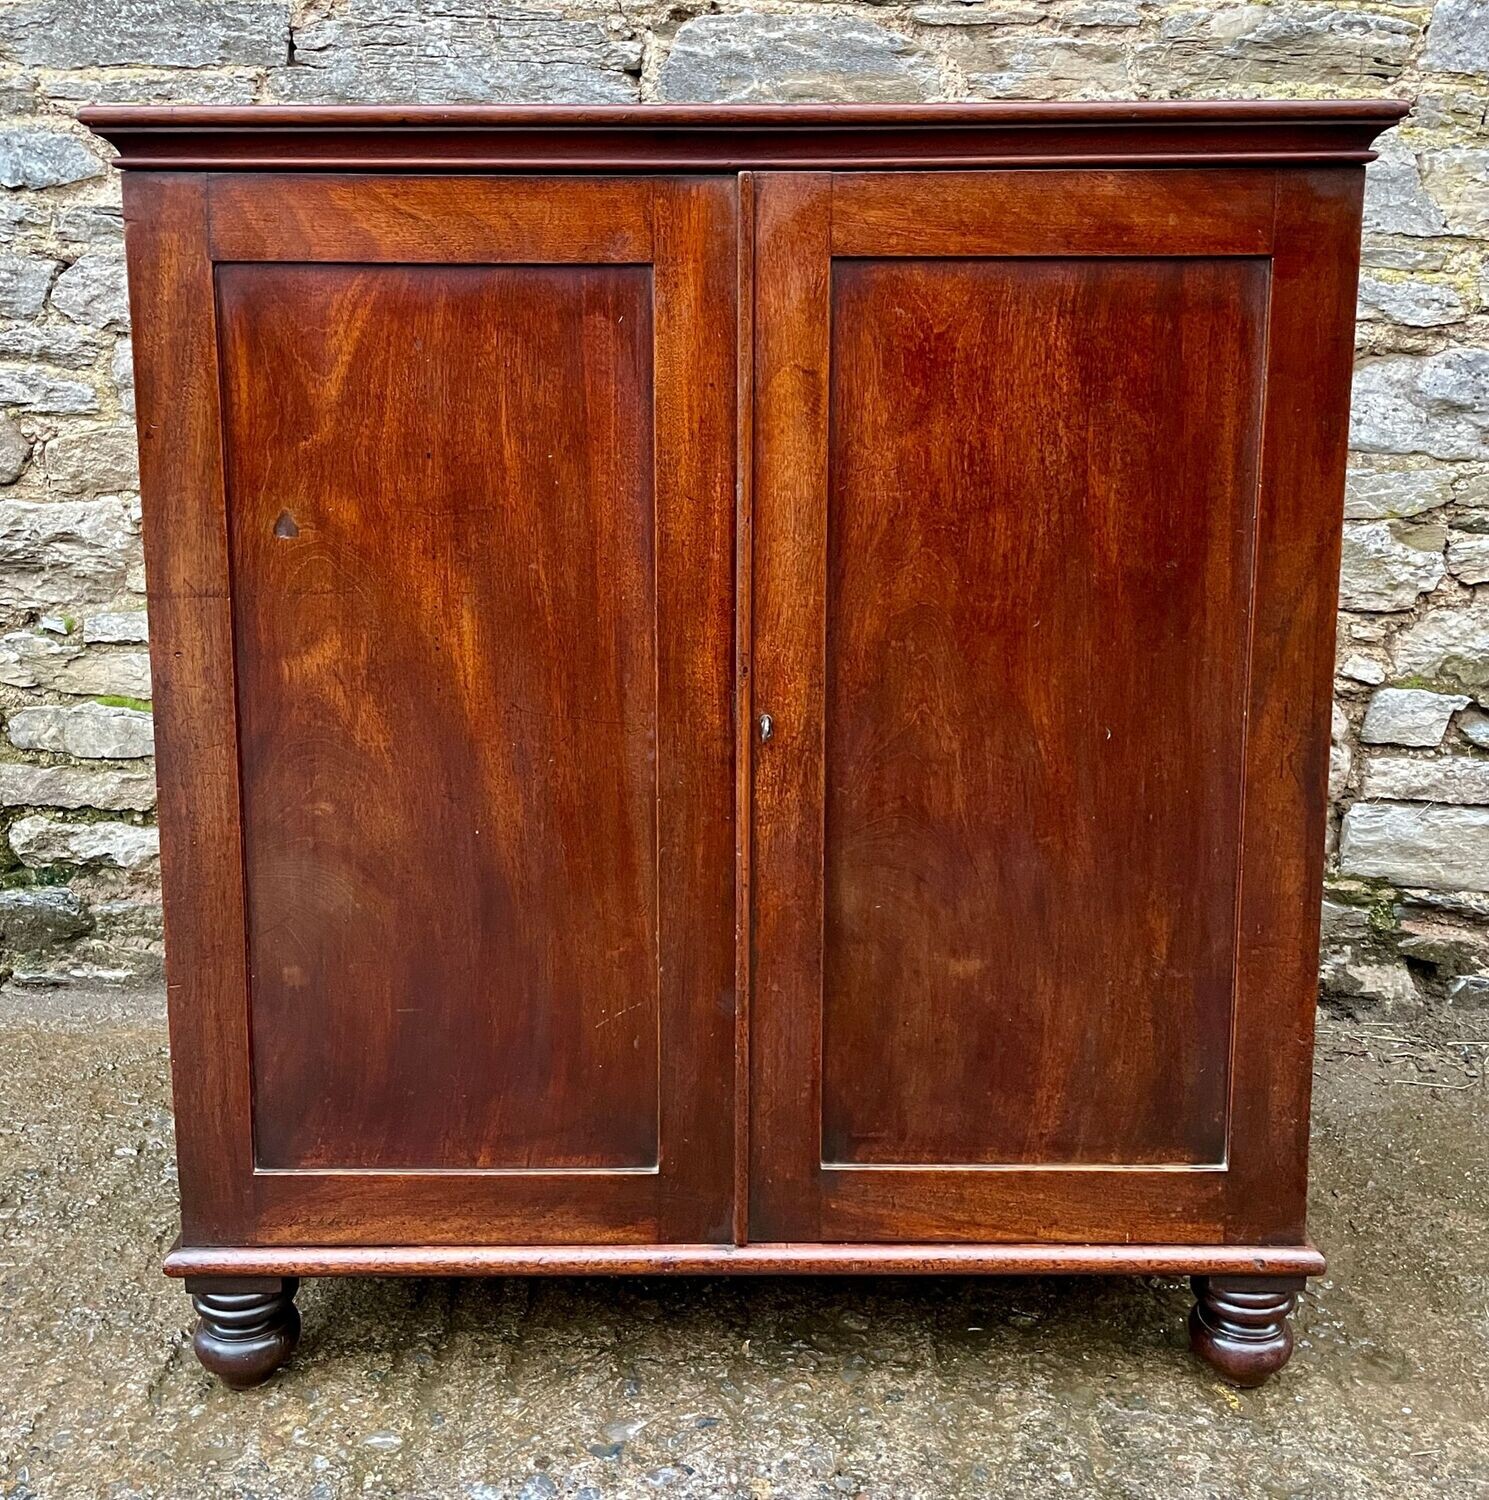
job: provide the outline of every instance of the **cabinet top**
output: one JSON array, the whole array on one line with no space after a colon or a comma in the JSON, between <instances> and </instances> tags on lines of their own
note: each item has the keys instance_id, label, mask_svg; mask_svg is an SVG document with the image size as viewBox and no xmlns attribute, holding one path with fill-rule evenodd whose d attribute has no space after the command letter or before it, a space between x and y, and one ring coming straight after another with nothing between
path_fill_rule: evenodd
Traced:
<instances>
[{"instance_id":1,"label":"cabinet top","mask_svg":"<svg viewBox=\"0 0 1489 1500\"><path fill-rule=\"evenodd\" d=\"M870 105L406 106L87 107L79 118L118 149L122 168L164 170L613 171L733 171L754 168L890 168L1256 165L1368 162L1374 138L1408 112L1404 101L1242 101Z\"/></svg>"}]
</instances>

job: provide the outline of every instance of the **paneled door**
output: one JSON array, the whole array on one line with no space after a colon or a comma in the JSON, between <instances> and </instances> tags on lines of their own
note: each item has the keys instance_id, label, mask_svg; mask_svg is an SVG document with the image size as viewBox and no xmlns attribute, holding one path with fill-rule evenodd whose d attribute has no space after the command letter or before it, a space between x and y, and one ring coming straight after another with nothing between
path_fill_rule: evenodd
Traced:
<instances>
[{"instance_id":1,"label":"paneled door","mask_svg":"<svg viewBox=\"0 0 1489 1500\"><path fill-rule=\"evenodd\" d=\"M729 1239L732 1212L734 751L732 718L736 193L733 179L131 174L128 184L143 409L175 419L141 434L153 512L148 541L159 690L171 985L193 990L173 1011L187 1242L198 1244L693 1242Z\"/></svg>"},{"instance_id":2,"label":"paneled door","mask_svg":"<svg viewBox=\"0 0 1489 1500\"><path fill-rule=\"evenodd\" d=\"M1361 172L1181 170L766 174L754 178L753 707L759 726L753 751L751 1237L759 1240L1281 1242L1301 1239L1317 914L1332 634L1348 359Z\"/></svg>"}]
</instances>

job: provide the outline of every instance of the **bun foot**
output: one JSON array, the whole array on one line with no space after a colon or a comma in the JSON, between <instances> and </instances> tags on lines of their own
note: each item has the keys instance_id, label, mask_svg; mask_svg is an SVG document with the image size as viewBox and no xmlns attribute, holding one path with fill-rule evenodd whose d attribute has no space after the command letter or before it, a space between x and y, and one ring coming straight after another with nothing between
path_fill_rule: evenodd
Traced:
<instances>
[{"instance_id":1,"label":"bun foot","mask_svg":"<svg viewBox=\"0 0 1489 1500\"><path fill-rule=\"evenodd\" d=\"M192 1346L202 1366L235 1390L260 1385L293 1353L298 1341L301 1321L293 1300L299 1283L295 1278L267 1277L242 1278L206 1277L186 1279L186 1287L199 1317Z\"/></svg>"},{"instance_id":2,"label":"bun foot","mask_svg":"<svg viewBox=\"0 0 1489 1500\"><path fill-rule=\"evenodd\" d=\"M1293 1350L1293 1336L1288 1320L1304 1282L1302 1278L1227 1276L1198 1276L1191 1279L1196 1301L1189 1320L1191 1349L1227 1381L1242 1388L1257 1388L1285 1365Z\"/></svg>"}]
</instances>

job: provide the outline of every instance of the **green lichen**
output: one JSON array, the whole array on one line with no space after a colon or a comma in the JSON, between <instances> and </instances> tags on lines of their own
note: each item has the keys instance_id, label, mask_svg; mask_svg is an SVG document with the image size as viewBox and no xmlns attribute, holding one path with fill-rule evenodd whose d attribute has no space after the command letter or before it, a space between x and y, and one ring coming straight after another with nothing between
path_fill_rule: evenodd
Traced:
<instances>
[{"instance_id":1,"label":"green lichen","mask_svg":"<svg viewBox=\"0 0 1489 1500\"><path fill-rule=\"evenodd\" d=\"M54 865L36 869L25 868L11 869L0 874L0 890L64 886L77 874L77 867L69 865Z\"/></svg>"},{"instance_id":2,"label":"green lichen","mask_svg":"<svg viewBox=\"0 0 1489 1500\"><path fill-rule=\"evenodd\" d=\"M1383 934L1395 933L1399 926L1397 911L1399 892L1395 886L1383 880L1366 877L1351 876L1325 878L1325 896L1337 904L1365 911L1367 922L1372 931Z\"/></svg>"}]
</instances>

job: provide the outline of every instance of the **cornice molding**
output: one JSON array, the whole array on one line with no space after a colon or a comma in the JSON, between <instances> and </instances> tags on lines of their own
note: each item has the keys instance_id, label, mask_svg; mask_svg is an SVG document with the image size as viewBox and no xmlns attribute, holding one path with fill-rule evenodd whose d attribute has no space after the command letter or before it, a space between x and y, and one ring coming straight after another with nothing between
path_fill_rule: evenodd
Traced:
<instances>
[{"instance_id":1,"label":"cornice molding","mask_svg":"<svg viewBox=\"0 0 1489 1500\"><path fill-rule=\"evenodd\" d=\"M87 107L79 118L118 150L117 165L127 170L216 171L735 171L756 168L801 169L1248 165L1363 163L1373 159L1372 141L1408 111L1406 101L1244 101L878 105L400 106Z\"/></svg>"}]
</instances>

